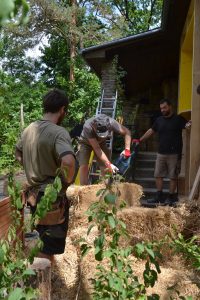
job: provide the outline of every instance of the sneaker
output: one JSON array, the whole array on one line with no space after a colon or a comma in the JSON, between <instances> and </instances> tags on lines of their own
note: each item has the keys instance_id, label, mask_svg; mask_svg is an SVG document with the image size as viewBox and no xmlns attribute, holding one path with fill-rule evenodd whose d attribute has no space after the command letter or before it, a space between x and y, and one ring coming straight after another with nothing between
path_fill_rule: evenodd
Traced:
<instances>
[{"instance_id":1,"label":"sneaker","mask_svg":"<svg viewBox=\"0 0 200 300\"><path fill-rule=\"evenodd\" d=\"M176 207L176 205L179 199L178 200L178 196L175 192L174 194L169 194L165 202L167 206L168 205L174 207Z\"/></svg>"}]
</instances>

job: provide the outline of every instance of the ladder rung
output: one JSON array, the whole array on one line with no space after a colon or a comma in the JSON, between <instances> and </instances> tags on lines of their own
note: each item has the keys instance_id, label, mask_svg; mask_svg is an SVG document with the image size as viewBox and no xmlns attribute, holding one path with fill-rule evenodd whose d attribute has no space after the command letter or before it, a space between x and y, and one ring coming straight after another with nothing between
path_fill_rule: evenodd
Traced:
<instances>
[{"instance_id":1,"label":"ladder rung","mask_svg":"<svg viewBox=\"0 0 200 300\"><path fill-rule=\"evenodd\" d=\"M109 101L113 100L114 101L117 99L115 98L103 98L103 102L105 100Z\"/></svg>"},{"instance_id":2,"label":"ladder rung","mask_svg":"<svg viewBox=\"0 0 200 300\"><path fill-rule=\"evenodd\" d=\"M113 111L115 109L113 108L102 108L102 111L107 111L105 110L109 111Z\"/></svg>"},{"instance_id":3,"label":"ladder rung","mask_svg":"<svg viewBox=\"0 0 200 300\"><path fill-rule=\"evenodd\" d=\"M91 173L88 175L93 176L100 176L100 173Z\"/></svg>"}]
</instances>

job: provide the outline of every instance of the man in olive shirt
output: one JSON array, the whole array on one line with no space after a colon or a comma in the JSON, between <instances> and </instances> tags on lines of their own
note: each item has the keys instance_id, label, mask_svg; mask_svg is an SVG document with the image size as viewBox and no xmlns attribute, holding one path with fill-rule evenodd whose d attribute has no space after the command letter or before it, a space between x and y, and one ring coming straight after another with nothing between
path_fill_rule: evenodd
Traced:
<instances>
[{"instance_id":1,"label":"man in olive shirt","mask_svg":"<svg viewBox=\"0 0 200 300\"><path fill-rule=\"evenodd\" d=\"M79 149L78 156L80 168L80 181L81 185L88 185L88 167L91 151L94 150L95 155L100 166L101 171L104 174L105 169L109 169L110 172L114 173L119 169L110 162L110 151L106 145L106 141L112 132L119 134L124 136L125 142L125 149L122 153L127 159L130 155L131 134L129 130L125 127L112 118L104 114L100 114L87 120L84 125L79 141Z\"/></svg>"},{"instance_id":2,"label":"man in olive shirt","mask_svg":"<svg viewBox=\"0 0 200 300\"><path fill-rule=\"evenodd\" d=\"M71 139L68 133L63 127L59 126L65 116L68 105L68 99L64 92L58 89L54 89L45 95L43 99L43 106L44 114L43 119L33 122L25 129L20 140L16 146L16 159L23 165L29 186L29 191L33 190L37 192L36 203L31 205L32 214L36 209L36 205L44 194L45 187L48 183L52 183L55 179L58 168L60 168L62 173L62 182L63 190L59 195L56 201L59 207L63 207L62 223L47 225L49 224L38 225L37 229L43 242L43 249L41 250L40 257L44 257L53 261L53 254L60 254L64 252L68 224L69 210L69 204L66 198L65 191L67 186L72 182L75 169L75 163L74 152L71 143Z\"/></svg>"}]
</instances>

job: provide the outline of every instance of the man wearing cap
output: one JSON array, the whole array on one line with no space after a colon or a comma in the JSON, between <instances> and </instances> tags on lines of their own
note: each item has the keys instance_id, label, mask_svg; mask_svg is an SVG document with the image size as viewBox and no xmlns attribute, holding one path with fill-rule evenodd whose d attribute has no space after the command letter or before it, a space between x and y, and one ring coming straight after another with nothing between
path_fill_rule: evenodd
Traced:
<instances>
[{"instance_id":1,"label":"man wearing cap","mask_svg":"<svg viewBox=\"0 0 200 300\"><path fill-rule=\"evenodd\" d=\"M92 149L94 152L97 160L99 164L101 170L103 174L107 168L112 174L118 171L117 167L113 165L110 161L110 152L106 144L106 140L110 135L113 132L124 136L125 142L125 149L121 154L128 158L130 154L131 134L129 130L125 127L112 118L104 114L100 114L87 120L84 125L79 141L79 149L78 156L80 168L80 181L81 185L88 185L88 166L91 153Z\"/></svg>"}]
</instances>

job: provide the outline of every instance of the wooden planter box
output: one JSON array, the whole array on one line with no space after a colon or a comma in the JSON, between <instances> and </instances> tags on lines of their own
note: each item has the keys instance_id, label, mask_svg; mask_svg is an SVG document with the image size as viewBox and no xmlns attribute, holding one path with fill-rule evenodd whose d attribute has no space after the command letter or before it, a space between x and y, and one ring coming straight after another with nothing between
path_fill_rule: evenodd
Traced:
<instances>
[{"instance_id":1,"label":"wooden planter box","mask_svg":"<svg viewBox=\"0 0 200 300\"><path fill-rule=\"evenodd\" d=\"M0 199L0 239L8 237L7 236L7 235L9 228L12 223L11 212L10 197L5 197L7 198ZM23 243L23 232L22 228L23 224L23 209L21 212L21 225L19 229L18 227L17 234L19 236Z\"/></svg>"}]
</instances>

